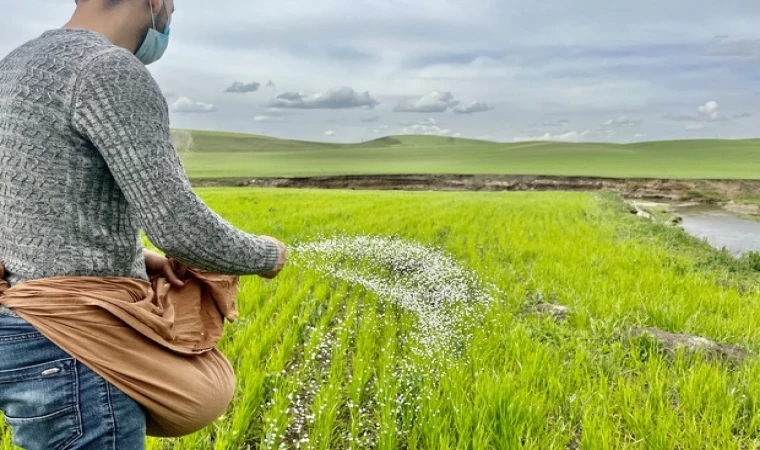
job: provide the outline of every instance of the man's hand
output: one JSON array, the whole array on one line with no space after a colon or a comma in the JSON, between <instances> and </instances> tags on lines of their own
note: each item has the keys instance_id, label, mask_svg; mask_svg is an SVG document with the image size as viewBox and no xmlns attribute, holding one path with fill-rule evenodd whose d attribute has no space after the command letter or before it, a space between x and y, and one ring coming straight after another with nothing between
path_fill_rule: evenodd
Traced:
<instances>
[{"instance_id":1,"label":"man's hand","mask_svg":"<svg viewBox=\"0 0 760 450\"><path fill-rule=\"evenodd\" d=\"M143 249L143 253L144 255L146 268L148 275L157 275L162 276L167 279L170 283L172 285L179 288L184 287L184 284L173 270L169 261L166 257L147 249Z\"/></svg>"},{"instance_id":2,"label":"man's hand","mask_svg":"<svg viewBox=\"0 0 760 450\"><path fill-rule=\"evenodd\" d=\"M269 272L258 275L266 279L274 279L281 272L285 265L287 261L287 249L285 245L280 241L272 237L266 236L262 236L263 239L269 240L275 243L279 249L279 257L276 268Z\"/></svg>"}]
</instances>

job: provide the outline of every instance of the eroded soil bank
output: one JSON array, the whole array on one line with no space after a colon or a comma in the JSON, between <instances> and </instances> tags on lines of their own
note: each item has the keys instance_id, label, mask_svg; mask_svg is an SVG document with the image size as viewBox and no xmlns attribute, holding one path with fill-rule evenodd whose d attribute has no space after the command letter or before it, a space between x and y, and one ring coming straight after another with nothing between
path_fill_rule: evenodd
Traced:
<instances>
[{"instance_id":1,"label":"eroded soil bank","mask_svg":"<svg viewBox=\"0 0 760 450\"><path fill-rule=\"evenodd\" d=\"M593 191L604 190L617 192L627 198L643 198L681 201L686 200L699 200L709 202L724 202L737 199L760 198L760 180L707 180L629 179L582 177L531 176L523 175L392 175L386 176L370 175L366 176L343 176L288 178L251 178L195 179L192 184L197 187L226 186L236 186L326 189L441 191Z\"/></svg>"}]
</instances>

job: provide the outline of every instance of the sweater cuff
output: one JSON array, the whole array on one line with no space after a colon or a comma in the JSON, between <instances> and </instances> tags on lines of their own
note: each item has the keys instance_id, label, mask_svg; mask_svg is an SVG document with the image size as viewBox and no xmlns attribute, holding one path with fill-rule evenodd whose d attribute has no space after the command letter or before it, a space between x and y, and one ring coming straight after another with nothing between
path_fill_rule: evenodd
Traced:
<instances>
[{"instance_id":1,"label":"sweater cuff","mask_svg":"<svg viewBox=\"0 0 760 450\"><path fill-rule=\"evenodd\" d=\"M264 270L260 273L267 273L272 271L276 269L278 264L280 255L280 251L278 245L274 242L268 239L263 239L265 242L265 249L263 257L264 261Z\"/></svg>"}]
</instances>

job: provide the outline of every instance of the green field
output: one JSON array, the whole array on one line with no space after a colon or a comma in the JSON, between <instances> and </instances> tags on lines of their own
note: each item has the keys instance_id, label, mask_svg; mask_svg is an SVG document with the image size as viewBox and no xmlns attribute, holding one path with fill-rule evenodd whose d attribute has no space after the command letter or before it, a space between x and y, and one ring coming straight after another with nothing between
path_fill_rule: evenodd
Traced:
<instances>
[{"instance_id":1,"label":"green field","mask_svg":"<svg viewBox=\"0 0 760 450\"><path fill-rule=\"evenodd\" d=\"M295 249L290 267L272 282L245 276L240 297L241 320L228 327L222 348L237 369L239 392L229 412L205 432L174 441L150 441L150 449L540 449L760 449L760 365L754 357L738 366L684 353L664 357L650 340L626 338L632 327L651 326L674 332L695 334L757 351L760 347L759 277L748 261L734 260L675 230L631 216L620 201L607 194L545 193L433 193L200 189L199 194L215 210L246 231L278 236ZM492 295L490 303L473 303L465 298L448 298L448 302L422 311L398 301L395 294L349 279L346 274L367 270L381 283L396 274L414 274L432 267L441 284L460 278L469 286ZM357 236L374 236L380 242L394 242L440 249L459 269L432 264L422 267L394 262L394 256L414 262L414 252L369 248L382 256L373 262L355 248L334 257L307 252L309 245L329 237L352 240ZM524 308L544 300L570 306L573 311L565 322L523 314ZM462 306L474 305L467 314L453 314ZM10 449L8 432L0 448Z\"/></svg>"},{"instance_id":2,"label":"green field","mask_svg":"<svg viewBox=\"0 0 760 450\"><path fill-rule=\"evenodd\" d=\"M213 132L194 131L194 148L189 152L180 152L190 178L326 176L357 174L509 174L665 178L760 179L760 140L703 140L650 142L623 145L611 144L579 144L540 142L509 144L430 136L403 136L389 137L360 144L330 144L283 140L269 137Z\"/></svg>"}]
</instances>

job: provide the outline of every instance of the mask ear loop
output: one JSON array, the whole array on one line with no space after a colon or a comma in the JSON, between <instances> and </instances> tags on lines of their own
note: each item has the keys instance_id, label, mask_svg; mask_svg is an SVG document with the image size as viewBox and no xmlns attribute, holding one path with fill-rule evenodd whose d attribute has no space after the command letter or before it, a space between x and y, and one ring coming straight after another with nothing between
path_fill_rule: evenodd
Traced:
<instances>
[{"instance_id":1,"label":"mask ear loop","mask_svg":"<svg viewBox=\"0 0 760 450\"><path fill-rule=\"evenodd\" d=\"M152 2L153 1L149 0L149 5L152 19L152 23L153 29L157 31L156 27L155 18L155 14L153 13L152 6Z\"/></svg>"}]
</instances>

